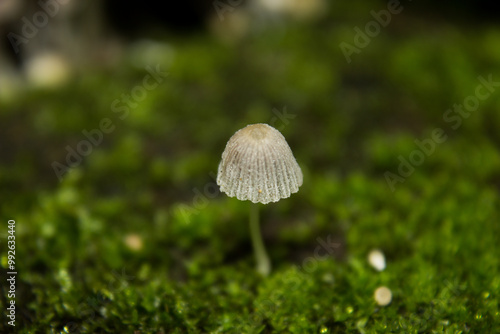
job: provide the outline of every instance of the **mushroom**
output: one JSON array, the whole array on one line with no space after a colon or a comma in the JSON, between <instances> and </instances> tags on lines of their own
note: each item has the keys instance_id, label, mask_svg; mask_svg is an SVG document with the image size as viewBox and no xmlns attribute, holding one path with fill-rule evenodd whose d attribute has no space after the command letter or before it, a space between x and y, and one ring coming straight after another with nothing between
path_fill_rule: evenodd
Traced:
<instances>
[{"instance_id":1,"label":"mushroom","mask_svg":"<svg viewBox=\"0 0 500 334\"><path fill-rule=\"evenodd\" d=\"M248 200L252 202L250 213L250 230L257 266L257 271L266 276L270 273L271 266L262 239L259 226L258 203L267 204L271 202L276 202L297 192L303 181L302 171L296 161L290 148L282 134L274 128L266 124L251 124L236 132L229 140L222 155L222 159L218 168L217 183L222 191L230 197L235 197L239 200Z\"/></svg>"},{"instance_id":2,"label":"mushroom","mask_svg":"<svg viewBox=\"0 0 500 334\"><path fill-rule=\"evenodd\" d=\"M382 271L384 270L386 266L386 262L384 254L381 250L377 249L373 249L368 255L368 259L369 263L372 267L378 271Z\"/></svg>"},{"instance_id":3,"label":"mushroom","mask_svg":"<svg viewBox=\"0 0 500 334\"><path fill-rule=\"evenodd\" d=\"M390 304L392 300L392 293L390 289L384 286L381 286L376 289L374 293L374 298L377 304L381 306L386 306Z\"/></svg>"}]
</instances>

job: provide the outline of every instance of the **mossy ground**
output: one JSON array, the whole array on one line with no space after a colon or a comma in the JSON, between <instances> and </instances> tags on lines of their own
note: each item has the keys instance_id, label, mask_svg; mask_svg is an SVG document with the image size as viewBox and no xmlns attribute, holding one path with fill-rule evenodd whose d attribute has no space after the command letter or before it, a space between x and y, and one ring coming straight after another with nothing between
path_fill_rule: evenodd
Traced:
<instances>
[{"instance_id":1,"label":"mossy ground","mask_svg":"<svg viewBox=\"0 0 500 334\"><path fill-rule=\"evenodd\" d=\"M111 103L140 83L147 72L125 60L111 71L90 73L56 91L29 91L21 99L0 103L2 160L0 178L3 239L7 232L7 219L16 219L17 296L17 330L24 333L86 332L91 333L386 333L494 333L500 329L500 115L500 89L494 91L455 129L442 118L446 111L475 93L479 75L500 82L500 27L421 20L408 7L348 64L338 46L343 41L352 43L355 25L362 26L372 18L369 13L373 6L361 5L354 9L337 4L325 18L313 23L292 23L254 32L232 47L203 34L180 38L166 36L174 53L173 61L160 64L170 75L122 120L111 108ZM255 122L272 123L285 135L304 173L304 186L289 199L261 207L263 235L274 266L271 276L264 278L256 274L248 230L248 204L217 193L213 178L226 141L238 129ZM74 149L83 138L82 129L93 130L108 116L116 128L59 182L51 166L53 161L64 163L67 144ZM436 128L442 128L446 136L404 182L389 188L384 172L398 173L399 155L407 159L418 148L414 141L429 139ZM387 269L377 273L367 262L368 251L379 248L387 255ZM375 304L374 289L383 285L392 289L393 302L384 308ZM6 268L6 246L2 246L2 266ZM276 118L277 112L290 114L290 118ZM336 245L327 251L321 245L326 242ZM11 330L3 320L0 331ZM7 301L4 288L2 311ZM142 248L133 246L142 239Z\"/></svg>"}]
</instances>

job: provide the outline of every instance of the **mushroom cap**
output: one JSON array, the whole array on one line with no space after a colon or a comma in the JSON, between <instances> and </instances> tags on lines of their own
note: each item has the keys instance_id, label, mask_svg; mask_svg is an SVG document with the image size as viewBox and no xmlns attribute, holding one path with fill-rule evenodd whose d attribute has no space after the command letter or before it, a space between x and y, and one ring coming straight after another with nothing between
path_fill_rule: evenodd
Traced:
<instances>
[{"instance_id":1,"label":"mushroom cap","mask_svg":"<svg viewBox=\"0 0 500 334\"><path fill-rule=\"evenodd\" d=\"M276 202L283 198L287 198L293 193L297 192L303 181L303 174L290 148L282 134L274 128L266 124L252 124L238 131L230 138L222 155L218 170L217 181L221 191L225 193L230 197L235 197L240 200L249 200L255 203L263 203Z\"/></svg>"},{"instance_id":2,"label":"mushroom cap","mask_svg":"<svg viewBox=\"0 0 500 334\"><path fill-rule=\"evenodd\" d=\"M374 298L378 305L383 306L387 306L392 300L392 293L390 289L384 286L381 286L376 289L374 293Z\"/></svg>"},{"instance_id":3,"label":"mushroom cap","mask_svg":"<svg viewBox=\"0 0 500 334\"><path fill-rule=\"evenodd\" d=\"M383 271L386 267L386 262L384 253L381 250L375 249L369 252L368 258L369 264L378 271Z\"/></svg>"}]
</instances>

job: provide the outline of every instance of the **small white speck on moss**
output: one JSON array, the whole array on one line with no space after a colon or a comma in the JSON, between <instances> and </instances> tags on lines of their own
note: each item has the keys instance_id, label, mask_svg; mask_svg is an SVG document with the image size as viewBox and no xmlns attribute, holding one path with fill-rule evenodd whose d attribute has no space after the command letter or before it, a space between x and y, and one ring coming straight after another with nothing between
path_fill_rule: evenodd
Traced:
<instances>
[{"instance_id":1,"label":"small white speck on moss","mask_svg":"<svg viewBox=\"0 0 500 334\"><path fill-rule=\"evenodd\" d=\"M377 249L373 249L368 255L368 261L371 266L378 271L383 271L386 267L386 263L385 256L381 250Z\"/></svg>"},{"instance_id":2,"label":"small white speck on moss","mask_svg":"<svg viewBox=\"0 0 500 334\"><path fill-rule=\"evenodd\" d=\"M384 286L381 286L376 289L374 293L374 298L377 304L381 306L386 306L390 304L392 300L392 293L390 289Z\"/></svg>"},{"instance_id":3,"label":"small white speck on moss","mask_svg":"<svg viewBox=\"0 0 500 334\"><path fill-rule=\"evenodd\" d=\"M143 241L141 237L137 234L128 234L124 239L125 245L131 250L136 251L140 251L143 247Z\"/></svg>"}]
</instances>

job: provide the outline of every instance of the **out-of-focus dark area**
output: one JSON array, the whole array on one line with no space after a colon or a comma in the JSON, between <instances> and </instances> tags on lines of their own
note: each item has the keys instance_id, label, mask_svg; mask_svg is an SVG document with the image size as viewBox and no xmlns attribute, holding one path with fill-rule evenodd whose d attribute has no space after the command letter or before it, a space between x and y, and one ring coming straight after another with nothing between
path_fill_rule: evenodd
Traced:
<instances>
[{"instance_id":1,"label":"out-of-focus dark area","mask_svg":"<svg viewBox=\"0 0 500 334\"><path fill-rule=\"evenodd\" d=\"M0 239L8 240L7 220L16 220L16 329L24 333L346 333L405 332L488 333L500 327L500 224L500 17L495 2L479 1L432 2L418 1L233 0L158 2L150 1L0 0ZM248 204L220 193L214 179L224 146L234 132L250 123L268 123L283 133L305 175L301 191L277 203L261 206L263 234L274 268L266 279L255 272L247 224ZM379 272L368 265L367 254L375 248L385 254L388 268ZM392 290L392 303L382 307L374 301L374 289L383 285ZM6 248L2 246L1 266L4 272L11 270ZM12 300L2 284L1 309ZM336 249L324 248L326 256L319 256L318 248L333 243ZM0 333L13 328L3 320Z\"/></svg>"}]
</instances>

